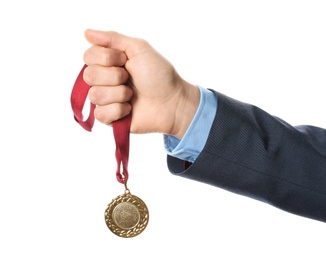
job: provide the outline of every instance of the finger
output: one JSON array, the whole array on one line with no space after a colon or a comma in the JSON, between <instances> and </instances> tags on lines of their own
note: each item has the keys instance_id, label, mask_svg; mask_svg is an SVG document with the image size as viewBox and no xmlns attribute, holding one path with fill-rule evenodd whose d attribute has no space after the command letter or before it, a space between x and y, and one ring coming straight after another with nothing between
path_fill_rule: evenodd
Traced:
<instances>
[{"instance_id":1,"label":"finger","mask_svg":"<svg viewBox=\"0 0 326 260\"><path fill-rule=\"evenodd\" d=\"M131 88L125 85L121 85L117 86L92 86L89 91L89 98L90 100L93 104L101 106L110 104L115 103L119 103L128 102L131 98L133 94L133 92Z\"/></svg>"},{"instance_id":2,"label":"finger","mask_svg":"<svg viewBox=\"0 0 326 260\"><path fill-rule=\"evenodd\" d=\"M104 106L97 106L94 111L94 117L99 121L102 123L107 124L111 124L112 122L117 120L127 115L131 112L131 106L129 103L125 102L126 103L115 103Z\"/></svg>"},{"instance_id":3,"label":"finger","mask_svg":"<svg viewBox=\"0 0 326 260\"><path fill-rule=\"evenodd\" d=\"M84 62L88 65L92 64L96 64L104 66L124 66L127 60L127 58L124 52L117 50L100 46L93 46L84 52Z\"/></svg>"},{"instance_id":4,"label":"finger","mask_svg":"<svg viewBox=\"0 0 326 260\"><path fill-rule=\"evenodd\" d=\"M99 86L113 86L125 84L128 79L129 75L127 71L123 68L119 67L106 67L98 65L89 65L84 71L83 77L85 82L89 85L92 86L98 85Z\"/></svg>"},{"instance_id":5,"label":"finger","mask_svg":"<svg viewBox=\"0 0 326 260\"><path fill-rule=\"evenodd\" d=\"M141 52L142 48L148 46L147 42L143 40L135 38L129 37L125 35L116 32L110 31L101 31L89 29L85 31L85 36L86 38L91 44L115 49L125 52L128 57L130 57L137 53Z\"/></svg>"}]
</instances>

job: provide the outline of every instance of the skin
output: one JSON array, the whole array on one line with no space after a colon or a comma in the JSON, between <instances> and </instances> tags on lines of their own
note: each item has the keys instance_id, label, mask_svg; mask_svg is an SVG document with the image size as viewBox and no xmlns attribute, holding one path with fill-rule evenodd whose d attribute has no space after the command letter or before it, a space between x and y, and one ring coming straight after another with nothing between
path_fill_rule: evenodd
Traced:
<instances>
[{"instance_id":1,"label":"skin","mask_svg":"<svg viewBox=\"0 0 326 260\"><path fill-rule=\"evenodd\" d=\"M181 140L193 118L199 105L200 95L198 88L182 79L172 64L161 55L147 42L141 39L129 37L116 32L97 31L89 29L85 31L85 37L92 46L84 52L84 61L88 66L84 72L84 81L90 85L89 98L96 106L94 113L96 120L108 125L132 112L132 121L130 131L134 133L162 133L175 136Z\"/></svg>"}]
</instances>

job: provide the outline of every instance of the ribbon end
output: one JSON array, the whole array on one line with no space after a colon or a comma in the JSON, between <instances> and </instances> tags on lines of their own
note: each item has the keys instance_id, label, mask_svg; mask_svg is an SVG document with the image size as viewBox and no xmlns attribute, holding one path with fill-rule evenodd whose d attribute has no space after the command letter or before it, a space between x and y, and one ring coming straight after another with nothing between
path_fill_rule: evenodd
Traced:
<instances>
[{"instance_id":1,"label":"ribbon end","mask_svg":"<svg viewBox=\"0 0 326 260\"><path fill-rule=\"evenodd\" d=\"M91 132L92 132L92 128L93 124L86 121L84 122L77 119L75 115L74 117L75 121L81 125L86 131Z\"/></svg>"}]
</instances>

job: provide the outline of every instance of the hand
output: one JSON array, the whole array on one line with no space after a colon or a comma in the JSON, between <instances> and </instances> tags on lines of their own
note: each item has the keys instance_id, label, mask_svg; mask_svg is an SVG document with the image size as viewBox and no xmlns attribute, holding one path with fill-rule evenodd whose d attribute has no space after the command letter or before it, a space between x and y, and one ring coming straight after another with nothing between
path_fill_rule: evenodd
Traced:
<instances>
[{"instance_id":1,"label":"hand","mask_svg":"<svg viewBox=\"0 0 326 260\"><path fill-rule=\"evenodd\" d=\"M181 139L188 127L198 107L200 96L198 88L182 79L170 63L144 40L130 37L114 32L87 30L84 37L93 45L84 53L84 61L88 66L84 73L84 79L91 87L89 94L90 101L97 106L94 112L96 119L103 123L108 124L125 116L132 111L131 133L147 133L158 132L176 136Z\"/></svg>"}]
</instances>

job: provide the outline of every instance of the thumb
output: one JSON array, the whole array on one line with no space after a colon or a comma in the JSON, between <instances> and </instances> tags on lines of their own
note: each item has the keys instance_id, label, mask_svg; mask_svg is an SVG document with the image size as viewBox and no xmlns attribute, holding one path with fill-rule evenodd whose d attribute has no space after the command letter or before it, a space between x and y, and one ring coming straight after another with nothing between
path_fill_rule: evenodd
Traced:
<instances>
[{"instance_id":1,"label":"thumb","mask_svg":"<svg viewBox=\"0 0 326 260\"><path fill-rule=\"evenodd\" d=\"M128 57L132 56L136 52L137 46L139 46L140 45L136 43L139 42L136 38L129 37L120 33L112 31L101 31L97 30L87 29L85 32L85 37L90 44L114 49L119 50L125 52Z\"/></svg>"}]
</instances>

